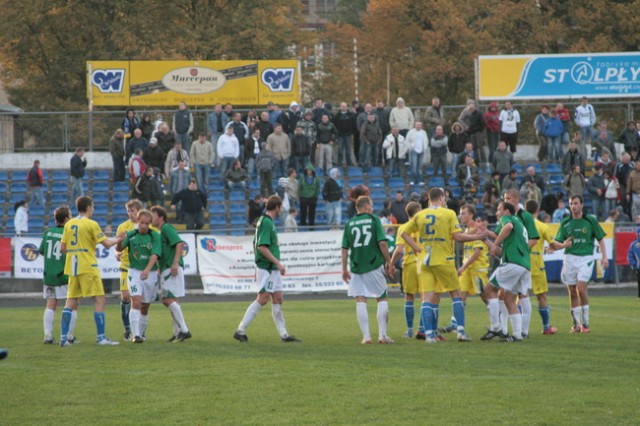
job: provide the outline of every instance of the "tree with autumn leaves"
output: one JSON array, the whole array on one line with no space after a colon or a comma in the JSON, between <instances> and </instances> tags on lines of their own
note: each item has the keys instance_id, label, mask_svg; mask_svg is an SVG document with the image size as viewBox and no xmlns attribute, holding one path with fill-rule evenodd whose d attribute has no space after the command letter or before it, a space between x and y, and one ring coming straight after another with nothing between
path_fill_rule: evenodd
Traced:
<instances>
[{"instance_id":1,"label":"tree with autumn leaves","mask_svg":"<svg viewBox=\"0 0 640 426\"><path fill-rule=\"evenodd\" d=\"M401 95L409 105L426 105L435 94L449 104L462 103L468 97L474 97L474 60L478 55L568 53L638 51L640 43L640 1L567 0L563 1L525 0L337 0L337 14L323 31L316 33L300 30L302 2L287 0L196 0L169 2L157 0L134 2L123 0L27 0L23 2L0 0L0 74L11 102L27 111L86 109L86 87L85 60L192 60L305 58L316 42L324 45L322 61L315 60L316 68L305 69L304 86L309 95L335 101L354 98L354 37L357 41L360 99L387 98L387 69L389 73L389 94L391 101Z\"/></svg>"}]
</instances>

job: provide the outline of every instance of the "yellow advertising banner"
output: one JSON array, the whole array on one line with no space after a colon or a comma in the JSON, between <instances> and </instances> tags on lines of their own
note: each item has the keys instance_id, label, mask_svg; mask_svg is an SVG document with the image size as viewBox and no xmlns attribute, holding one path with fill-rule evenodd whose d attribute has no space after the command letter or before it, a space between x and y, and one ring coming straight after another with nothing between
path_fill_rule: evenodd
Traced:
<instances>
[{"instance_id":1,"label":"yellow advertising banner","mask_svg":"<svg viewBox=\"0 0 640 426\"><path fill-rule=\"evenodd\" d=\"M132 106L174 106L183 101L192 106L211 106L217 103L231 103L235 105L257 105L272 101L284 104L300 100L300 81L299 62L295 60L281 61L138 61L86 62L89 74L88 95L94 106L109 105Z\"/></svg>"}]
</instances>

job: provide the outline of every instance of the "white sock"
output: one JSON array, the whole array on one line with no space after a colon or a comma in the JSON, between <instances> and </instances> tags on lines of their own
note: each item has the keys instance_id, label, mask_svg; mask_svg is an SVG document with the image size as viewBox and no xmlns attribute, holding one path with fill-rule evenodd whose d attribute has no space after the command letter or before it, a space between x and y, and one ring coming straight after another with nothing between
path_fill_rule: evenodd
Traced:
<instances>
[{"instance_id":1,"label":"white sock","mask_svg":"<svg viewBox=\"0 0 640 426\"><path fill-rule=\"evenodd\" d=\"M582 323L581 315L582 313L582 308L583 307L579 306L577 307L571 308L571 314L574 326L580 326Z\"/></svg>"},{"instance_id":2,"label":"white sock","mask_svg":"<svg viewBox=\"0 0 640 426\"><path fill-rule=\"evenodd\" d=\"M504 335L508 334L508 316L509 316L507 308L505 303L502 299L499 302L499 311L500 325L500 329Z\"/></svg>"},{"instance_id":3,"label":"white sock","mask_svg":"<svg viewBox=\"0 0 640 426\"><path fill-rule=\"evenodd\" d=\"M134 337L141 336L140 331L140 323L141 313L139 309L131 308L129 314L129 318L131 330Z\"/></svg>"},{"instance_id":4,"label":"white sock","mask_svg":"<svg viewBox=\"0 0 640 426\"><path fill-rule=\"evenodd\" d=\"M52 338L53 328L54 317L55 311L48 308L44 309L43 322L45 339L46 337L47 339Z\"/></svg>"},{"instance_id":5,"label":"white sock","mask_svg":"<svg viewBox=\"0 0 640 426\"><path fill-rule=\"evenodd\" d=\"M589 327L589 306L588 304L586 305L582 305L582 325L586 326L584 327Z\"/></svg>"},{"instance_id":6,"label":"white sock","mask_svg":"<svg viewBox=\"0 0 640 426\"><path fill-rule=\"evenodd\" d=\"M522 307L522 333L527 335L529 334L529 330L531 318L532 309L531 302L529 297L526 297L519 300Z\"/></svg>"},{"instance_id":7,"label":"white sock","mask_svg":"<svg viewBox=\"0 0 640 426\"><path fill-rule=\"evenodd\" d=\"M179 327L179 331L185 333L189 331L184 319L182 311L180 305L175 301L169 305L169 309L174 320Z\"/></svg>"},{"instance_id":8,"label":"white sock","mask_svg":"<svg viewBox=\"0 0 640 426\"><path fill-rule=\"evenodd\" d=\"M71 313L71 317L69 326L69 330L67 335L69 340L73 339L74 337L74 333L77 321L78 314L77 310L73 309Z\"/></svg>"},{"instance_id":9,"label":"white sock","mask_svg":"<svg viewBox=\"0 0 640 426\"><path fill-rule=\"evenodd\" d=\"M489 299L487 302L487 309L489 314L490 326L491 331L495 332L500 331L501 327L500 322L500 308L499 301L496 297L495 299Z\"/></svg>"},{"instance_id":10,"label":"white sock","mask_svg":"<svg viewBox=\"0 0 640 426\"><path fill-rule=\"evenodd\" d=\"M379 329L379 340L387 336L387 328L389 312L388 301L384 300L379 302L377 308L377 318Z\"/></svg>"},{"instance_id":11,"label":"white sock","mask_svg":"<svg viewBox=\"0 0 640 426\"><path fill-rule=\"evenodd\" d=\"M241 334L245 334L246 329L258 314L262 307L257 301L253 301L249 306L246 311L243 318L238 326L238 330Z\"/></svg>"},{"instance_id":12,"label":"white sock","mask_svg":"<svg viewBox=\"0 0 640 426\"><path fill-rule=\"evenodd\" d=\"M173 316L173 315L170 310L170 312L172 317L173 335L176 336L177 336L180 331L180 327Z\"/></svg>"},{"instance_id":13,"label":"white sock","mask_svg":"<svg viewBox=\"0 0 640 426\"><path fill-rule=\"evenodd\" d=\"M363 339L370 340L371 338L369 327L368 315L367 310L367 304L364 302L357 302L356 307L357 317L360 328L363 335Z\"/></svg>"},{"instance_id":14,"label":"white sock","mask_svg":"<svg viewBox=\"0 0 640 426\"><path fill-rule=\"evenodd\" d=\"M141 314L140 317L140 321L139 326L140 336L145 336L148 324L148 315L145 315Z\"/></svg>"},{"instance_id":15,"label":"white sock","mask_svg":"<svg viewBox=\"0 0 640 426\"><path fill-rule=\"evenodd\" d=\"M522 314L518 313L519 314L510 314L509 317L509 322L511 323L512 331L512 335L517 338L522 338Z\"/></svg>"},{"instance_id":16,"label":"white sock","mask_svg":"<svg viewBox=\"0 0 640 426\"><path fill-rule=\"evenodd\" d=\"M285 319L283 313L281 304L272 304L272 316L276 327L279 334L282 339L288 336L285 323Z\"/></svg>"}]
</instances>

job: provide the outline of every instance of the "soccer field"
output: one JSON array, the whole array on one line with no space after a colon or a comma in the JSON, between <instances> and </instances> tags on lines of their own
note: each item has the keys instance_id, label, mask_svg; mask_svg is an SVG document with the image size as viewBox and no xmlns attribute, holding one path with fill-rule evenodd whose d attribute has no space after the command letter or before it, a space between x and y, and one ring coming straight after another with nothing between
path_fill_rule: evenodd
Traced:
<instances>
[{"instance_id":1,"label":"soccer field","mask_svg":"<svg viewBox=\"0 0 640 426\"><path fill-rule=\"evenodd\" d=\"M165 343L171 332L169 312L160 304L151 306L148 340L139 346L125 341L116 347L96 347L92 311L86 300L81 307L76 335L83 343L67 348L42 344L42 308L0 308L0 347L9 348L9 357L0 363L2 397L1 424L295 424L638 424L640 353L638 303L637 297L603 296L591 298L591 334L571 336L566 296L551 296L552 322L560 331L554 336L539 335L540 320L534 305L531 338L522 343L480 342L488 316L479 298L468 302L468 332L474 339L471 343L445 342L427 346L424 342L400 338L404 330L403 302L398 296L391 299L390 334L397 344L362 346L353 300L297 300L284 303L288 331L305 341L298 344L280 343L267 305L248 330L249 344L240 344L231 337L249 302L185 303L184 313L194 337L184 343ZM118 305L110 298L107 310L107 334L114 339L122 337ZM450 300L441 302L441 324L450 314ZM369 305L372 336L377 334L374 303ZM55 328L59 330L60 310L56 312Z\"/></svg>"}]
</instances>

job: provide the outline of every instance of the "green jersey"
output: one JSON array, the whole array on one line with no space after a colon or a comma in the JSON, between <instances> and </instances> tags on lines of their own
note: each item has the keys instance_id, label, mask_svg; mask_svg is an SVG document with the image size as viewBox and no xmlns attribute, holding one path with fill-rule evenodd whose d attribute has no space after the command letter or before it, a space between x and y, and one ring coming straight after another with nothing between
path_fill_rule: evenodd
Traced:
<instances>
[{"instance_id":1,"label":"green jersey","mask_svg":"<svg viewBox=\"0 0 640 426\"><path fill-rule=\"evenodd\" d=\"M535 219L532 214L527 211L523 209L519 209L516 215L521 221L527 231L528 237L529 240L534 239L539 239L540 237L539 233L535 224Z\"/></svg>"},{"instance_id":2,"label":"green jersey","mask_svg":"<svg viewBox=\"0 0 640 426\"><path fill-rule=\"evenodd\" d=\"M176 252L176 245L182 242L182 241L179 235L173 226L165 222L161 229L161 253L160 265L162 270L172 267ZM181 255L179 258L178 265L184 268L184 263Z\"/></svg>"},{"instance_id":3,"label":"green jersey","mask_svg":"<svg viewBox=\"0 0 640 426\"><path fill-rule=\"evenodd\" d=\"M43 277L44 285L51 286L59 286L68 284L68 275L64 275L64 268L66 260L66 255L61 252L61 242L64 226L56 226L46 230L38 250L40 254L44 256L44 270Z\"/></svg>"},{"instance_id":4,"label":"green jersey","mask_svg":"<svg viewBox=\"0 0 640 426\"><path fill-rule=\"evenodd\" d=\"M271 254L278 260L280 260L280 253L277 233L275 225L271 217L265 214L263 214L257 221L253 244L254 246L254 253L255 263L258 268L270 271L274 269L275 265L262 254L258 248L261 246L266 246Z\"/></svg>"},{"instance_id":5,"label":"green jersey","mask_svg":"<svg viewBox=\"0 0 640 426\"><path fill-rule=\"evenodd\" d=\"M342 248L349 250L350 267L351 273L362 274L369 272L378 268L384 264L384 258L379 246L379 242L388 240L384 232L380 219L376 216L366 213L362 213L355 216L350 219L345 226L342 242Z\"/></svg>"},{"instance_id":6,"label":"green jersey","mask_svg":"<svg viewBox=\"0 0 640 426\"><path fill-rule=\"evenodd\" d=\"M146 268L151 257L154 253L160 259L162 252L161 234L154 230L149 230L148 234L142 234L137 230L129 231L122 243L122 248L128 248L129 258L129 268L142 271ZM155 262L150 270L158 270L158 262Z\"/></svg>"},{"instance_id":7,"label":"green jersey","mask_svg":"<svg viewBox=\"0 0 640 426\"><path fill-rule=\"evenodd\" d=\"M528 244L529 236L527 230L523 224L521 219L513 215L506 215L501 217L496 230L498 234L507 223L511 223L513 226L512 230L502 243L502 252L501 263L510 263L522 266L529 270L531 269L530 254Z\"/></svg>"},{"instance_id":8,"label":"green jersey","mask_svg":"<svg viewBox=\"0 0 640 426\"><path fill-rule=\"evenodd\" d=\"M572 237L572 243L571 247L565 249L565 254L570 254L578 256L589 256L593 255L594 249L594 240L600 240L605 237L605 233L599 224L595 216L591 215L584 215L579 219L575 219L570 216L563 219L560 225L555 239L560 242L564 242L567 238Z\"/></svg>"}]
</instances>

